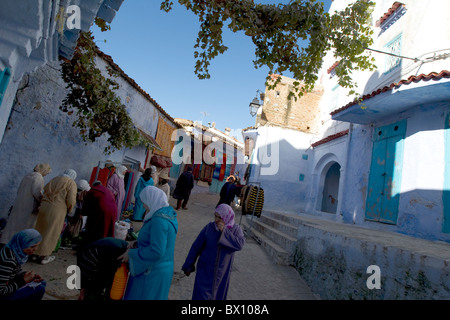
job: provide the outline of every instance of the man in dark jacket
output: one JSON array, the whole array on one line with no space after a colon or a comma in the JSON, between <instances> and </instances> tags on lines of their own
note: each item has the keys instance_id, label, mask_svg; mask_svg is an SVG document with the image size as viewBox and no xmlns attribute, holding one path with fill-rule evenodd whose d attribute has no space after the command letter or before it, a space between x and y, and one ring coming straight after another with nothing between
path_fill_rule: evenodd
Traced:
<instances>
[{"instance_id":1,"label":"man in dark jacket","mask_svg":"<svg viewBox=\"0 0 450 320\"><path fill-rule=\"evenodd\" d=\"M181 207L186 210L188 209L186 206L190 197L191 191L194 186L194 179L192 173L192 168L188 167L185 172L183 172L177 181L176 186L173 193L173 198L177 200L177 207L174 209L178 210Z\"/></svg>"},{"instance_id":2,"label":"man in dark jacket","mask_svg":"<svg viewBox=\"0 0 450 320\"><path fill-rule=\"evenodd\" d=\"M226 182L221 189L220 194L220 199L216 207L221 204L224 203L228 205L231 205L231 203L234 199L237 194L238 189L235 183L235 177L231 175L231 176L228 177Z\"/></svg>"}]
</instances>

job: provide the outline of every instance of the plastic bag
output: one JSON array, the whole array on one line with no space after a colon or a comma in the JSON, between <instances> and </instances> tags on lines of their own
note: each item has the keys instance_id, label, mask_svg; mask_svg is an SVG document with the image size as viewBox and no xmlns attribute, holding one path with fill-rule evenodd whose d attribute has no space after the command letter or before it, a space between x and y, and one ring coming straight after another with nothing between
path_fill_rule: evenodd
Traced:
<instances>
[{"instance_id":1,"label":"plastic bag","mask_svg":"<svg viewBox=\"0 0 450 320\"><path fill-rule=\"evenodd\" d=\"M122 240L126 240L127 235L130 228L130 223L129 223L122 221L118 221L115 223L114 234L114 238L120 239Z\"/></svg>"}]
</instances>

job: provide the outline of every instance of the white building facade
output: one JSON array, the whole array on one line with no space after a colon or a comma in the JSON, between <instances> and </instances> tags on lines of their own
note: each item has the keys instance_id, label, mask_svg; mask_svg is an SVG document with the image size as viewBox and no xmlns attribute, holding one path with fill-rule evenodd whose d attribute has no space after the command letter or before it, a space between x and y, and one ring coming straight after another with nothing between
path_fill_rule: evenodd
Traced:
<instances>
[{"instance_id":1,"label":"white building facade","mask_svg":"<svg viewBox=\"0 0 450 320\"><path fill-rule=\"evenodd\" d=\"M372 229L396 232L430 240L450 241L450 160L449 155L450 73L448 69L450 58L450 23L446 16L450 9L450 2L444 0L428 1L409 0L401 1L377 1L372 16L374 44L369 48L385 53L371 52L378 69L374 72L358 72L353 75L362 102L355 102L345 89L339 86L333 71L340 62L330 53L326 56L316 87L323 88L322 94L315 109L317 117L311 120L311 130L301 129L294 130L257 120L256 126L244 131L244 138L254 139L255 149L253 155L251 181L258 181L265 190L264 208L366 227ZM264 166L264 155L274 158L277 153L279 166L277 173L264 175L260 173ZM342 9L352 1L334 0L329 12ZM267 92L260 114L273 107L273 98L267 99ZM267 153L271 148L275 153Z\"/></svg>"}]
</instances>

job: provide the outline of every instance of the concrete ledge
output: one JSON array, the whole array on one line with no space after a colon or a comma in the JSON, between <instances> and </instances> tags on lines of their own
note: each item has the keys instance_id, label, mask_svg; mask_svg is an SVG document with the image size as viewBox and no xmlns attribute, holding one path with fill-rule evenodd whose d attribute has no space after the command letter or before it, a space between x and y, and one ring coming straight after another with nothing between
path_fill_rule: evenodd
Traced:
<instances>
[{"instance_id":1,"label":"concrete ledge","mask_svg":"<svg viewBox=\"0 0 450 320\"><path fill-rule=\"evenodd\" d=\"M381 231L316 219L309 217L284 214L284 219L297 224L299 230L297 243L294 255L294 263L298 271L314 292L320 295L322 299L450 299L450 244L419 239L399 234ZM380 289L369 289L367 283L372 274L367 272L367 268L372 265L380 267Z\"/></svg>"}]
</instances>

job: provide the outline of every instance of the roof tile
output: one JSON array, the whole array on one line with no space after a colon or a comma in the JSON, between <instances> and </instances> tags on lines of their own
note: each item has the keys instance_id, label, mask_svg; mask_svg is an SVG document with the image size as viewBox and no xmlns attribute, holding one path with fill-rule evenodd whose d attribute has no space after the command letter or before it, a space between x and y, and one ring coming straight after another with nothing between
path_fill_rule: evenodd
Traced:
<instances>
[{"instance_id":1,"label":"roof tile","mask_svg":"<svg viewBox=\"0 0 450 320\"><path fill-rule=\"evenodd\" d=\"M371 98L377 95L390 90L394 88L398 88L402 85L409 84L412 82L417 83L421 81L427 81L432 80L437 81L443 78L450 78L450 71L444 70L439 73L432 72L426 75L424 74L416 75L418 76L413 75L404 80L400 80L399 82L390 84L391 85L376 90L369 94L367 94L353 101L342 107L331 112L330 115L334 115L347 109L354 105L355 105L363 101Z\"/></svg>"}]
</instances>

